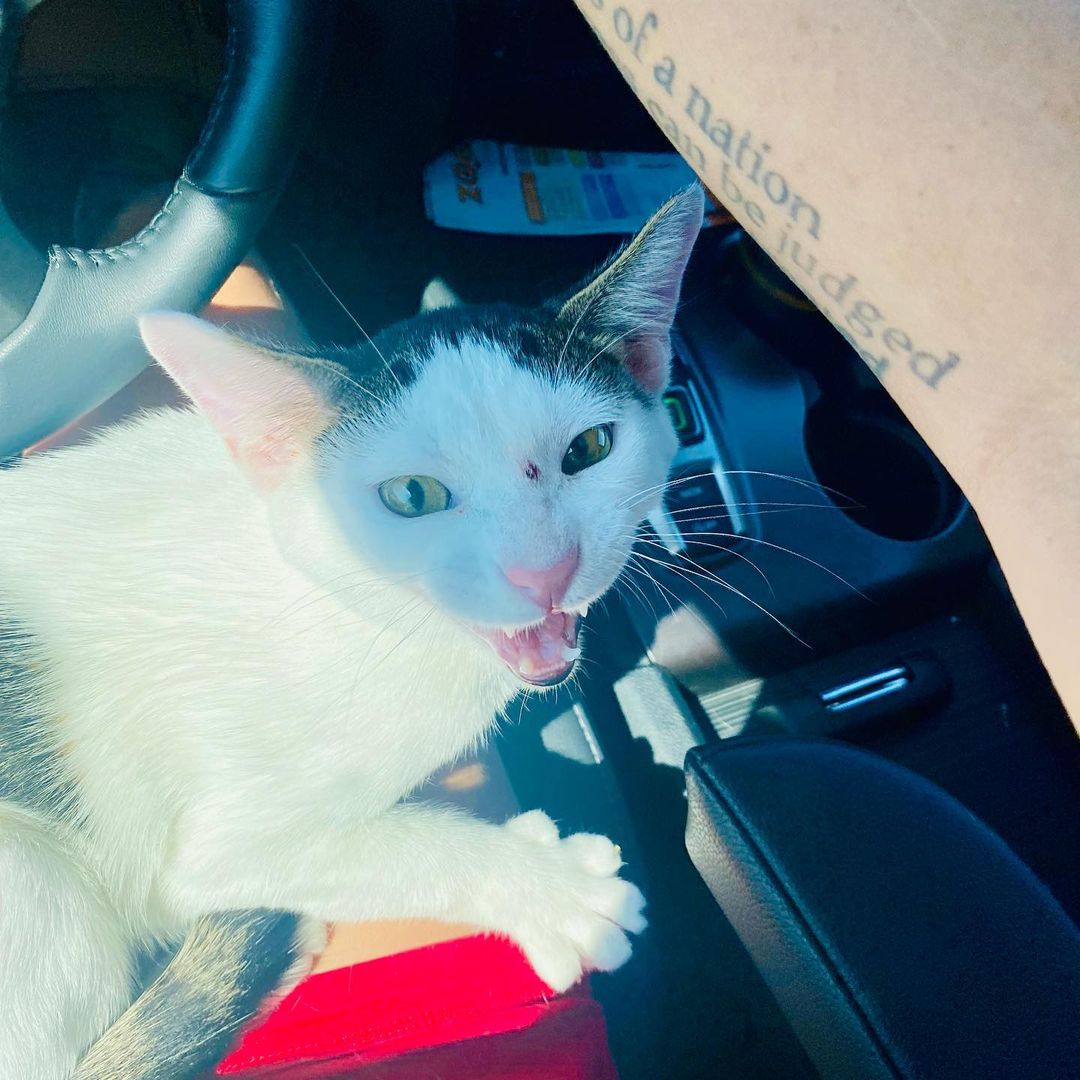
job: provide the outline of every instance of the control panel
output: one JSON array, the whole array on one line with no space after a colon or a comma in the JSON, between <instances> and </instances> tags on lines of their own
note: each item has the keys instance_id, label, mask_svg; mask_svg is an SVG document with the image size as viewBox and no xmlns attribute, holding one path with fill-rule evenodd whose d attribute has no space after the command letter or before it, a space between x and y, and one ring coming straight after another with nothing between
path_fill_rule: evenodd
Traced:
<instances>
[{"instance_id":1,"label":"control panel","mask_svg":"<svg viewBox=\"0 0 1080 1080\"><path fill-rule=\"evenodd\" d=\"M945 597L981 578L989 552L972 511L946 473L847 343L824 322L819 331L785 324L775 309L756 313L745 293L754 283L740 274L742 248L722 243L709 248L707 235L689 273L687 293L709 301L684 304L671 339L676 358L663 400L680 443L662 504L649 518L639 555L643 561L625 606L640 641L657 661L688 672L720 653L759 667L804 665L807 647L836 649L940 607ZM904 694L903 673L886 664L867 682L841 680L820 707L830 717ZM696 616L658 632L664 611L677 602Z\"/></svg>"},{"instance_id":2,"label":"control panel","mask_svg":"<svg viewBox=\"0 0 1080 1080\"><path fill-rule=\"evenodd\" d=\"M676 356L670 385L663 395L663 401L679 440L679 444L663 506L648 518L649 524L670 553L688 553L696 559L707 560L710 553L722 553L725 537L743 532L744 523L718 436L708 418L695 377L686 364Z\"/></svg>"}]
</instances>

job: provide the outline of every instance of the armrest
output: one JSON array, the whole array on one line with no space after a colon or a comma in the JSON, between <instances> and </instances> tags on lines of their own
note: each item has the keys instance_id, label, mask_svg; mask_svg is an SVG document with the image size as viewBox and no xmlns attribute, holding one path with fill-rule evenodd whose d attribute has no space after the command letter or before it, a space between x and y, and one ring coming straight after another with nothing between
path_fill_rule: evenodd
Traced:
<instances>
[{"instance_id":1,"label":"armrest","mask_svg":"<svg viewBox=\"0 0 1080 1080\"><path fill-rule=\"evenodd\" d=\"M951 797L915 774L862 751L826 742L780 739L742 739L692 751L687 760L689 811L687 844L690 855L749 952L822 1077L907 1078L1065 1077L1080 1069L1080 934L1045 887L999 838Z\"/></svg>"}]
</instances>

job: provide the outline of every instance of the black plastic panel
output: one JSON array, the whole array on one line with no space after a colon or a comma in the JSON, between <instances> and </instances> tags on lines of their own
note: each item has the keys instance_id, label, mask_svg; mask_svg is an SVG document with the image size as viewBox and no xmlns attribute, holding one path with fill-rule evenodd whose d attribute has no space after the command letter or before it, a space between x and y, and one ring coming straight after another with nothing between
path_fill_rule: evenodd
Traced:
<instances>
[{"instance_id":1,"label":"black plastic panel","mask_svg":"<svg viewBox=\"0 0 1080 1080\"><path fill-rule=\"evenodd\" d=\"M790 666L934 613L968 588L991 554L970 505L841 336L833 333L807 347L805 356L788 347L784 354L750 330L735 312L737 292L729 257L732 242L705 241L692 266L686 293L695 299L683 308L677 326L675 392L689 384L703 415L692 418L705 432L680 451L666 506L686 550L663 553L656 540L675 546L657 521L657 535L641 549L659 583L644 603L626 602L644 644L653 643L656 620L678 602L692 606L729 654L754 671Z\"/></svg>"}]
</instances>

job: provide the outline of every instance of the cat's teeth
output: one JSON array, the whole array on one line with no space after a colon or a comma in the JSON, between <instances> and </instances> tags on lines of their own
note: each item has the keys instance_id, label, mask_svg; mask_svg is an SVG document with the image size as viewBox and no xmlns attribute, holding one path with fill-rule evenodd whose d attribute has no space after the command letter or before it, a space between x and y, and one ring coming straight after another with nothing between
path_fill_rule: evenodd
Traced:
<instances>
[{"instance_id":1,"label":"cat's teeth","mask_svg":"<svg viewBox=\"0 0 1080 1080\"><path fill-rule=\"evenodd\" d=\"M580 658L582 654L582 650L578 647L564 646L562 650L562 659L566 661L574 661Z\"/></svg>"},{"instance_id":2,"label":"cat's teeth","mask_svg":"<svg viewBox=\"0 0 1080 1080\"><path fill-rule=\"evenodd\" d=\"M581 618L585 618L587 615L591 605L588 603L584 603L576 609Z\"/></svg>"},{"instance_id":3,"label":"cat's teeth","mask_svg":"<svg viewBox=\"0 0 1080 1080\"><path fill-rule=\"evenodd\" d=\"M523 657L519 660L518 669L521 675L528 677L533 675L537 672L538 667L534 661L528 657Z\"/></svg>"}]
</instances>

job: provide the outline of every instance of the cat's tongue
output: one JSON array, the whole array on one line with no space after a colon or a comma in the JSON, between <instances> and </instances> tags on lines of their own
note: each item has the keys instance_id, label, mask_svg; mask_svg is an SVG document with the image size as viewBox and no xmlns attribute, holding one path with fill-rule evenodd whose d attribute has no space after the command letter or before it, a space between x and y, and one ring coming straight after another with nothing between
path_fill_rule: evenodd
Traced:
<instances>
[{"instance_id":1,"label":"cat's tongue","mask_svg":"<svg viewBox=\"0 0 1080 1080\"><path fill-rule=\"evenodd\" d=\"M510 634L498 629L484 631L483 635L492 645L499 656L516 675L524 681L537 686L552 685L562 681L569 673L580 654L577 644L579 615L565 612L552 612L539 624Z\"/></svg>"}]
</instances>

